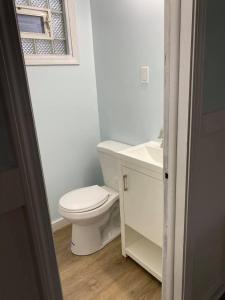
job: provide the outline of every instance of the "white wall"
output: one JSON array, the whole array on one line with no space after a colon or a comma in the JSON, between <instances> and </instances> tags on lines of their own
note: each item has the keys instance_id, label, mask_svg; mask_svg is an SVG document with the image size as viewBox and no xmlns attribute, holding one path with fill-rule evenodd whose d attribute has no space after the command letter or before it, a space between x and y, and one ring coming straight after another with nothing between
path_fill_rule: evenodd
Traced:
<instances>
[{"instance_id":1,"label":"white wall","mask_svg":"<svg viewBox=\"0 0 225 300\"><path fill-rule=\"evenodd\" d=\"M160 130L163 126L164 51L164 0L91 0L95 57L98 97L101 133L102 139L113 139L132 144L142 143L158 136ZM140 83L139 74L139 67L146 64L150 66L150 85L144 85Z\"/></svg>"},{"instance_id":2,"label":"white wall","mask_svg":"<svg viewBox=\"0 0 225 300\"><path fill-rule=\"evenodd\" d=\"M66 192L72 189L98 183L100 177L99 170L99 166L96 155L96 145L100 139L97 101L96 82L94 64L92 30L89 0L74 0L76 4L77 28L79 42L80 62L80 66L43 66L27 67L28 76L35 119L39 142L43 168L46 184L50 210L52 220L56 220L59 216L57 210L59 198Z\"/></svg>"}]
</instances>

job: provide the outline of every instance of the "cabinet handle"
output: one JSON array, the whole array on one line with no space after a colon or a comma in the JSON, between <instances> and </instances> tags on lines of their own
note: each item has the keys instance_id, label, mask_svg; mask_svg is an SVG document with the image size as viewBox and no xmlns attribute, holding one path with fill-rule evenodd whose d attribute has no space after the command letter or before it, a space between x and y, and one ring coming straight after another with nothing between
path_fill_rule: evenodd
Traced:
<instances>
[{"instance_id":1,"label":"cabinet handle","mask_svg":"<svg viewBox=\"0 0 225 300\"><path fill-rule=\"evenodd\" d=\"M123 179L124 191L128 191L127 177L127 175L123 175Z\"/></svg>"}]
</instances>

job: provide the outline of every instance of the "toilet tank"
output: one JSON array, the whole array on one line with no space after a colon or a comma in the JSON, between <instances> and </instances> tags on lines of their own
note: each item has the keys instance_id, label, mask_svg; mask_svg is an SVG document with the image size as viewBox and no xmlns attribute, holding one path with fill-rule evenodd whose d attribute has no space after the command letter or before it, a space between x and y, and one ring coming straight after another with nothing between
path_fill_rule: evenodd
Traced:
<instances>
[{"instance_id":1,"label":"toilet tank","mask_svg":"<svg viewBox=\"0 0 225 300\"><path fill-rule=\"evenodd\" d=\"M105 185L109 187L118 192L119 190L119 168L118 159L116 153L132 146L129 145L114 141L104 141L97 145L97 149L101 167L103 175Z\"/></svg>"}]
</instances>

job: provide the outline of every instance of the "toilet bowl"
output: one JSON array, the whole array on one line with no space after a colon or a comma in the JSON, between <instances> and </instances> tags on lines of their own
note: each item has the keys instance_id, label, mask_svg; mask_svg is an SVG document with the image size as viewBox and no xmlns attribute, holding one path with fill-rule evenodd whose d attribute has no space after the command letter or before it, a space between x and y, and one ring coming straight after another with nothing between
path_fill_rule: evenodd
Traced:
<instances>
[{"instance_id":1,"label":"toilet bowl","mask_svg":"<svg viewBox=\"0 0 225 300\"><path fill-rule=\"evenodd\" d=\"M59 206L59 211L61 215L71 223L73 224L72 229L71 251L77 255L86 255L91 254L101 249L120 234L120 224L119 203L118 201L119 197L118 193L109 188L105 187L94 186L75 191L67 194L60 199ZM90 206L86 203L85 207L81 206L84 198L89 197L92 192L92 195ZM79 208L72 208L70 201L73 203L80 203Z\"/></svg>"},{"instance_id":2,"label":"toilet bowl","mask_svg":"<svg viewBox=\"0 0 225 300\"><path fill-rule=\"evenodd\" d=\"M89 255L101 249L120 234L120 221L119 198L118 189L119 191L119 186L118 178L119 176L118 161L116 153L131 146L112 141L108 141L99 144L97 147L105 184L107 185L101 187L96 185L74 190L64 195L59 202L59 213L72 224L71 252L77 255Z\"/></svg>"}]
</instances>

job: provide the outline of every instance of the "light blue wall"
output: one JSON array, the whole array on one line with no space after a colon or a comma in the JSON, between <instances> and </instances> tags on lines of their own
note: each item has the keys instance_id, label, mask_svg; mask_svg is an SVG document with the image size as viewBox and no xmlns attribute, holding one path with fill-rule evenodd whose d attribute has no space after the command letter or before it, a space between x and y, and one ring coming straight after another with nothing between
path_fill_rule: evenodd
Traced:
<instances>
[{"instance_id":1,"label":"light blue wall","mask_svg":"<svg viewBox=\"0 0 225 300\"><path fill-rule=\"evenodd\" d=\"M59 198L65 193L75 188L101 183L101 175L96 152L96 145L100 140L99 117L100 116L101 131L102 139L113 139L132 144L140 143L154 138L158 135L163 122L163 0L91 0L94 36L95 56L94 60L90 0L74 0L76 5L76 13L80 60L80 66L41 66L27 67L28 76L34 113L47 192L51 217L53 221L60 217L57 211ZM143 64L150 64L150 85L141 85L139 78L139 67ZM98 98L96 88L95 65L96 63Z\"/></svg>"},{"instance_id":2,"label":"light blue wall","mask_svg":"<svg viewBox=\"0 0 225 300\"><path fill-rule=\"evenodd\" d=\"M38 136L43 167L47 190L50 211L52 220L56 220L59 216L57 210L59 198L66 192L72 189L98 183L100 177L98 161L96 155L96 144L100 141L96 85L93 50L92 30L89 0L76 0L76 7L77 29L79 42L80 62L80 66L43 66L27 67L28 76L35 119Z\"/></svg>"},{"instance_id":3,"label":"light blue wall","mask_svg":"<svg viewBox=\"0 0 225 300\"><path fill-rule=\"evenodd\" d=\"M98 97L101 133L102 139L113 139L132 144L142 143L158 136L159 132L163 125L163 91L164 69L164 0L91 0L95 56ZM140 83L140 73L139 69L141 65L150 65L150 85L144 85Z\"/></svg>"}]
</instances>

